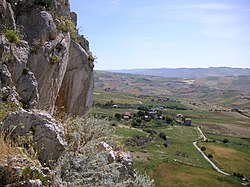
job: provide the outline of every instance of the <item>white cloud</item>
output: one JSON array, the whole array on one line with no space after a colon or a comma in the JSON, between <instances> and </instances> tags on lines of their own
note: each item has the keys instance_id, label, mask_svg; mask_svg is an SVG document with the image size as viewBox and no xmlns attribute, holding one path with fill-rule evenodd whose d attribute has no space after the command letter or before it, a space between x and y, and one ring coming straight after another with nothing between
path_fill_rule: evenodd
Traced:
<instances>
[{"instance_id":1,"label":"white cloud","mask_svg":"<svg viewBox=\"0 0 250 187\"><path fill-rule=\"evenodd\" d=\"M112 0L108 2L111 4L118 4L122 1L120 0Z\"/></svg>"},{"instance_id":2,"label":"white cloud","mask_svg":"<svg viewBox=\"0 0 250 187\"><path fill-rule=\"evenodd\" d=\"M232 10L236 8L237 7L235 7L231 5L219 3L207 3L203 4L199 4L189 5L180 6L180 8L187 9L196 9L211 10Z\"/></svg>"}]
</instances>

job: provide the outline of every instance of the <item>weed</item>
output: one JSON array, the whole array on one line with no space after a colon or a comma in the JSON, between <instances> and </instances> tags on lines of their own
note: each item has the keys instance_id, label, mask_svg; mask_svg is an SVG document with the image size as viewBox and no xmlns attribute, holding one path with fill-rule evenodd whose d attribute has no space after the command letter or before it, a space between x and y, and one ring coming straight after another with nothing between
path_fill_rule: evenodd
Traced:
<instances>
[{"instance_id":1,"label":"weed","mask_svg":"<svg viewBox=\"0 0 250 187\"><path fill-rule=\"evenodd\" d=\"M60 61L62 59L57 55L53 55L50 57L50 61L53 65L54 64Z\"/></svg>"},{"instance_id":2,"label":"weed","mask_svg":"<svg viewBox=\"0 0 250 187\"><path fill-rule=\"evenodd\" d=\"M5 162L7 158L7 157L11 156L15 156L19 155L21 156L25 155L25 151L17 147L17 146L13 141L10 136L11 135L6 135L5 133L0 130L0 145L1 149L0 154L0 161L1 161Z\"/></svg>"},{"instance_id":3,"label":"weed","mask_svg":"<svg viewBox=\"0 0 250 187\"><path fill-rule=\"evenodd\" d=\"M19 34L17 30L5 28L1 33L7 38L9 42L19 44L21 43L21 40Z\"/></svg>"},{"instance_id":4,"label":"weed","mask_svg":"<svg viewBox=\"0 0 250 187\"><path fill-rule=\"evenodd\" d=\"M50 11L54 9L53 8L52 0L41 0L36 3L38 5L45 6L43 7L47 8L45 9Z\"/></svg>"},{"instance_id":5,"label":"weed","mask_svg":"<svg viewBox=\"0 0 250 187\"><path fill-rule=\"evenodd\" d=\"M8 112L14 111L18 109L18 106L14 103L8 100L10 99L7 97L3 97L3 95L1 99L0 97L0 121L1 121L6 117Z\"/></svg>"},{"instance_id":6,"label":"weed","mask_svg":"<svg viewBox=\"0 0 250 187\"><path fill-rule=\"evenodd\" d=\"M23 75L27 75L29 71L29 68L27 67L25 67L22 72Z\"/></svg>"},{"instance_id":7,"label":"weed","mask_svg":"<svg viewBox=\"0 0 250 187\"><path fill-rule=\"evenodd\" d=\"M72 39L75 40L77 39L78 33L77 29L76 29L75 25L72 21L68 19L64 16L62 16L58 18L59 22L58 26L57 24L57 29L60 31L67 33L69 32Z\"/></svg>"}]
</instances>

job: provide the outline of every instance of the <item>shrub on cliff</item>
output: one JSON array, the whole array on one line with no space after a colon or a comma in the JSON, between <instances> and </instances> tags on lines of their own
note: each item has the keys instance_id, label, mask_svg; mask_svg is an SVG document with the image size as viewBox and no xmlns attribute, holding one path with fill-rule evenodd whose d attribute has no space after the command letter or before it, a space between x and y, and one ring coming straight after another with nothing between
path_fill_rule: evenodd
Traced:
<instances>
[{"instance_id":1,"label":"shrub on cliff","mask_svg":"<svg viewBox=\"0 0 250 187\"><path fill-rule=\"evenodd\" d=\"M57 23L57 28L58 30L66 33L69 32L71 37L71 38L75 40L77 38L78 34L77 30L74 23L70 20L65 17L66 16L62 16L56 19L60 20L59 21L58 25Z\"/></svg>"},{"instance_id":2,"label":"shrub on cliff","mask_svg":"<svg viewBox=\"0 0 250 187\"><path fill-rule=\"evenodd\" d=\"M21 43L21 41L18 31L13 29L3 28L5 29L0 29L2 30L1 33L1 34L5 35L5 36L8 40L9 42L19 44Z\"/></svg>"},{"instance_id":3,"label":"shrub on cliff","mask_svg":"<svg viewBox=\"0 0 250 187\"><path fill-rule=\"evenodd\" d=\"M79 118L65 120L65 131L66 139L69 145L66 154L59 160L55 169L56 173L54 180L55 185L56 184L74 186L84 186L88 187L97 186L139 186L143 187L152 186L153 182L148 177L136 175L137 174L132 175L123 163L114 161L110 152L114 153L110 149L106 150L102 150L98 149L98 145L103 141L108 142L109 145L115 145L115 142L110 135L112 130L107 121L103 120L99 120L91 118L86 120Z\"/></svg>"}]
</instances>

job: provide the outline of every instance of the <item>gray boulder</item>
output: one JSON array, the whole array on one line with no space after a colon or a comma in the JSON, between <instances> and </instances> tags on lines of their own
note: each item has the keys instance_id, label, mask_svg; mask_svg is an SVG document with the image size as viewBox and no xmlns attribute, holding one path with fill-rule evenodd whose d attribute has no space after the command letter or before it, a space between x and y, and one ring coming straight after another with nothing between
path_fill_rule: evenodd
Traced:
<instances>
[{"instance_id":1,"label":"gray boulder","mask_svg":"<svg viewBox=\"0 0 250 187\"><path fill-rule=\"evenodd\" d=\"M56 161L60 157L63 152L65 148L66 144L64 140L64 132L61 124L50 116L48 113L44 112L32 111L29 112L22 110L10 113L4 120L2 126L3 130L9 130L13 135L20 136L24 136L28 133L32 133L33 137L33 141L34 147L38 154L38 159L42 162L48 163L52 161Z\"/></svg>"}]
</instances>

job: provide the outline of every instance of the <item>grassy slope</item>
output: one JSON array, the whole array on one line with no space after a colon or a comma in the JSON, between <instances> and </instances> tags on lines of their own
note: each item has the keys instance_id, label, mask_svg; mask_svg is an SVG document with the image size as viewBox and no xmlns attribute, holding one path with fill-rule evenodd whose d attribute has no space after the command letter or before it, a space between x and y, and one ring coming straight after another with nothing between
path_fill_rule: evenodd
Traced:
<instances>
[{"instance_id":1,"label":"grassy slope","mask_svg":"<svg viewBox=\"0 0 250 187\"><path fill-rule=\"evenodd\" d=\"M221 187L219 186L228 187L233 187L240 186L240 181L234 178L223 176L219 174L213 170L205 168L192 167L190 166L178 164L168 163L162 163L155 169L152 175L155 180L155 183L157 187L173 187L188 186L201 187L199 186L206 187Z\"/></svg>"},{"instance_id":2,"label":"grassy slope","mask_svg":"<svg viewBox=\"0 0 250 187\"><path fill-rule=\"evenodd\" d=\"M127 147L128 150L132 151L132 156L133 154L137 155L136 163L135 164L137 169L141 173L149 173L150 175L155 181L156 186L160 187L173 186L220 186L238 186L240 181L235 178L226 177L219 174L211 168L211 167L197 151L192 145L192 141L197 138L197 133L195 129L181 126L174 126L164 129L158 129L158 131L163 131L167 134L168 138L168 142L169 146L166 148L162 145L163 141L159 139L147 145L140 148L136 147L137 148ZM129 129L117 127L116 129L116 133L120 138L121 141L129 137L136 135L147 136L147 134L137 129ZM187 156L184 157L176 155L176 151L186 153ZM140 154L135 154L139 152ZM160 144L160 148L158 147Z\"/></svg>"},{"instance_id":3,"label":"grassy slope","mask_svg":"<svg viewBox=\"0 0 250 187\"><path fill-rule=\"evenodd\" d=\"M249 178L250 176L250 145L249 140L239 138L235 137L224 136L220 136L213 134L208 134L208 138L211 139L215 140L217 142L201 143L200 146L203 146L207 148L206 153L211 153L213 156L213 160L217 163L223 168L227 171L231 173L235 172L236 173L240 173ZM223 143L223 139L227 138L230 141L227 143Z\"/></svg>"},{"instance_id":4,"label":"grassy slope","mask_svg":"<svg viewBox=\"0 0 250 187\"><path fill-rule=\"evenodd\" d=\"M212 169L212 168L203 158L192 145L192 141L196 140L198 135L196 131L193 127L175 126L170 126L163 128L154 128L158 133L162 131L166 133L168 138L168 146L166 149L163 145L164 141L158 138L154 141L142 147L127 147L131 152L135 159L136 168L142 173L147 172L156 180L156 186L186 186L212 186L239 186L240 182L237 178L231 177L226 177L222 176ZM250 120L236 113L224 112L220 111L216 112L212 112L198 109L200 107L194 107L194 110L181 110L164 109L163 114L169 116L181 113L187 117L191 117L194 123L202 125L205 124L212 124L221 127L235 127L239 126L245 129L249 128ZM159 104L156 99L152 101L153 97L147 98L139 98L135 96L112 91L106 92L102 90L95 90L94 101L104 104L112 99L115 104L130 104L137 105L139 101L146 105L158 106ZM123 125L117 125L115 133L121 143L127 138L136 135L148 136L148 134L139 129L130 128ZM123 113L130 109L110 109L94 108L91 113L101 113L110 116L114 116L115 113ZM240 158L231 164L236 166L234 168L241 167L240 164L250 152L244 152L244 154L239 154L239 147L235 146L230 148L237 152ZM216 162L226 168L223 164L223 157L217 157L214 150L215 162ZM215 139L220 137L220 142L225 136L208 134ZM167 105L176 104L176 102L172 103L166 102L160 102L161 105ZM177 150L178 152L185 153L185 157L176 155ZM204 126L203 131L204 129L208 132L213 132L211 129ZM220 128L217 133L225 133ZM209 147L210 151L213 151L214 147ZM133 108L132 112L137 112L137 110ZM120 124L116 120L115 124ZM246 142L248 147L250 142ZM240 130L239 133L234 136L241 134ZM246 158L245 162L249 162ZM244 173L249 173L246 167L247 172Z\"/></svg>"}]
</instances>

